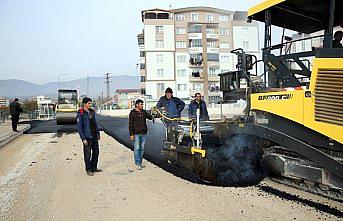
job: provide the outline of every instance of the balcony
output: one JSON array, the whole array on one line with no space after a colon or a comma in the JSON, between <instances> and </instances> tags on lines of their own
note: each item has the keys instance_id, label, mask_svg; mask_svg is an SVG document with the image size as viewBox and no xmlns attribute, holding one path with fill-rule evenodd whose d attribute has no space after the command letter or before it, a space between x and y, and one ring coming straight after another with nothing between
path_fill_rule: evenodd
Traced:
<instances>
[{"instance_id":1,"label":"balcony","mask_svg":"<svg viewBox=\"0 0 343 221\"><path fill-rule=\"evenodd\" d=\"M202 39L202 33L188 33L188 39Z\"/></svg>"},{"instance_id":2,"label":"balcony","mask_svg":"<svg viewBox=\"0 0 343 221\"><path fill-rule=\"evenodd\" d=\"M190 54L195 53L203 53L203 48L201 47L189 47L188 49L189 53L192 53Z\"/></svg>"},{"instance_id":3,"label":"balcony","mask_svg":"<svg viewBox=\"0 0 343 221\"><path fill-rule=\"evenodd\" d=\"M199 71L194 71L190 74L189 79L189 80L195 82L193 81L198 81L202 82L203 80L203 73Z\"/></svg>"},{"instance_id":4,"label":"balcony","mask_svg":"<svg viewBox=\"0 0 343 221\"><path fill-rule=\"evenodd\" d=\"M219 53L220 50L219 47L208 47L207 49L207 53Z\"/></svg>"},{"instance_id":5,"label":"balcony","mask_svg":"<svg viewBox=\"0 0 343 221\"><path fill-rule=\"evenodd\" d=\"M209 39L219 39L219 34L217 33L206 33L206 38Z\"/></svg>"},{"instance_id":6,"label":"balcony","mask_svg":"<svg viewBox=\"0 0 343 221\"><path fill-rule=\"evenodd\" d=\"M144 46L144 34L138 34L137 37L138 42L138 46L141 46L139 47Z\"/></svg>"},{"instance_id":7,"label":"balcony","mask_svg":"<svg viewBox=\"0 0 343 221\"><path fill-rule=\"evenodd\" d=\"M203 59L201 58L190 58L189 62L189 66L192 67L202 67L203 65Z\"/></svg>"},{"instance_id":8,"label":"balcony","mask_svg":"<svg viewBox=\"0 0 343 221\"><path fill-rule=\"evenodd\" d=\"M221 94L221 92L219 86L215 85L210 85L212 86L209 86L208 92L209 96L220 96Z\"/></svg>"},{"instance_id":9,"label":"balcony","mask_svg":"<svg viewBox=\"0 0 343 221\"><path fill-rule=\"evenodd\" d=\"M208 81L212 81L219 82L220 81L220 77L216 75L209 75L208 77Z\"/></svg>"}]
</instances>

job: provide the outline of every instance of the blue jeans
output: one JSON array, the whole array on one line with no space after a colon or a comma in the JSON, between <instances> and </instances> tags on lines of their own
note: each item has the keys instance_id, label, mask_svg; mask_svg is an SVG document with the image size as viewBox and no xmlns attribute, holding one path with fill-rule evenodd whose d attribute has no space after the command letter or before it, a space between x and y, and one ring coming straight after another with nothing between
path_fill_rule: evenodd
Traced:
<instances>
[{"instance_id":1,"label":"blue jeans","mask_svg":"<svg viewBox=\"0 0 343 221\"><path fill-rule=\"evenodd\" d=\"M134 141L134 160L136 165L141 165L142 163L144 151L145 142L146 138L146 134L138 134L134 135L135 140Z\"/></svg>"}]
</instances>

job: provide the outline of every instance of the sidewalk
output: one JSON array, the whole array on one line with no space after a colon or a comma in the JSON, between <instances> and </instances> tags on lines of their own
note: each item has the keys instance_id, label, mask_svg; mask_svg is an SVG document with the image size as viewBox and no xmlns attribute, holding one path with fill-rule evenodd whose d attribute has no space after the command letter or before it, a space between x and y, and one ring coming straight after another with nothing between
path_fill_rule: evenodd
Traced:
<instances>
[{"instance_id":1,"label":"sidewalk","mask_svg":"<svg viewBox=\"0 0 343 221\"><path fill-rule=\"evenodd\" d=\"M18 127L19 132L13 132L12 130L11 121L7 121L3 123L0 123L0 147L11 141L19 136L29 129L30 129L30 125L28 124L19 124Z\"/></svg>"}]
</instances>

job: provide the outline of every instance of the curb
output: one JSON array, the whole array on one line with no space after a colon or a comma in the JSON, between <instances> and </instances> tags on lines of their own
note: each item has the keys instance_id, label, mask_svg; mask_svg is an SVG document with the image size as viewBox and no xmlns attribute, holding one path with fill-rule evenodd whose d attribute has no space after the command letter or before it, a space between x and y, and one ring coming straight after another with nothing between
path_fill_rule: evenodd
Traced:
<instances>
[{"instance_id":1,"label":"curb","mask_svg":"<svg viewBox=\"0 0 343 221\"><path fill-rule=\"evenodd\" d=\"M31 125L27 124L29 125L26 125L26 127L18 132L10 134L10 135L6 137L1 140L0 141L0 147L1 147L15 139L31 128Z\"/></svg>"}]
</instances>

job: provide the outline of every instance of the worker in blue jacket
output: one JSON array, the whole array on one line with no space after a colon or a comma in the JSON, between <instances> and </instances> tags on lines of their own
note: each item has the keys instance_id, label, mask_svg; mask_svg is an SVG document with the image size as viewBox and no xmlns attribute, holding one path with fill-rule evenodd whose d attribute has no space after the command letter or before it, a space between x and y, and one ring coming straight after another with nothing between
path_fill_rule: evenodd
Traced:
<instances>
[{"instance_id":1,"label":"worker in blue jacket","mask_svg":"<svg viewBox=\"0 0 343 221\"><path fill-rule=\"evenodd\" d=\"M160 109L164 108L164 109L166 112L166 116L169 118L179 118L181 117L181 113L183 110L185 106L185 104L182 100L178 98L173 96L173 92L171 88L168 87L165 91L165 96L162 96L159 100L156 106L156 107ZM173 125L174 127L176 121L170 121L166 120L167 127Z\"/></svg>"},{"instance_id":2,"label":"worker in blue jacket","mask_svg":"<svg viewBox=\"0 0 343 221\"><path fill-rule=\"evenodd\" d=\"M196 93L195 95L195 99L191 101L190 105L189 103L188 115L190 119L196 119L196 115L197 109L200 109L200 119L201 121L205 121L209 120L209 117L206 104L205 101L202 100L202 97L200 93Z\"/></svg>"},{"instance_id":3,"label":"worker in blue jacket","mask_svg":"<svg viewBox=\"0 0 343 221\"><path fill-rule=\"evenodd\" d=\"M88 176L93 176L95 172L101 172L102 170L97 168L99 152L99 147L98 140L100 140L100 134L96 119L96 115L95 110L91 109L92 100L86 96L82 101L84 107L78 110L77 117L77 130L83 143L84 159L86 171Z\"/></svg>"}]
</instances>

